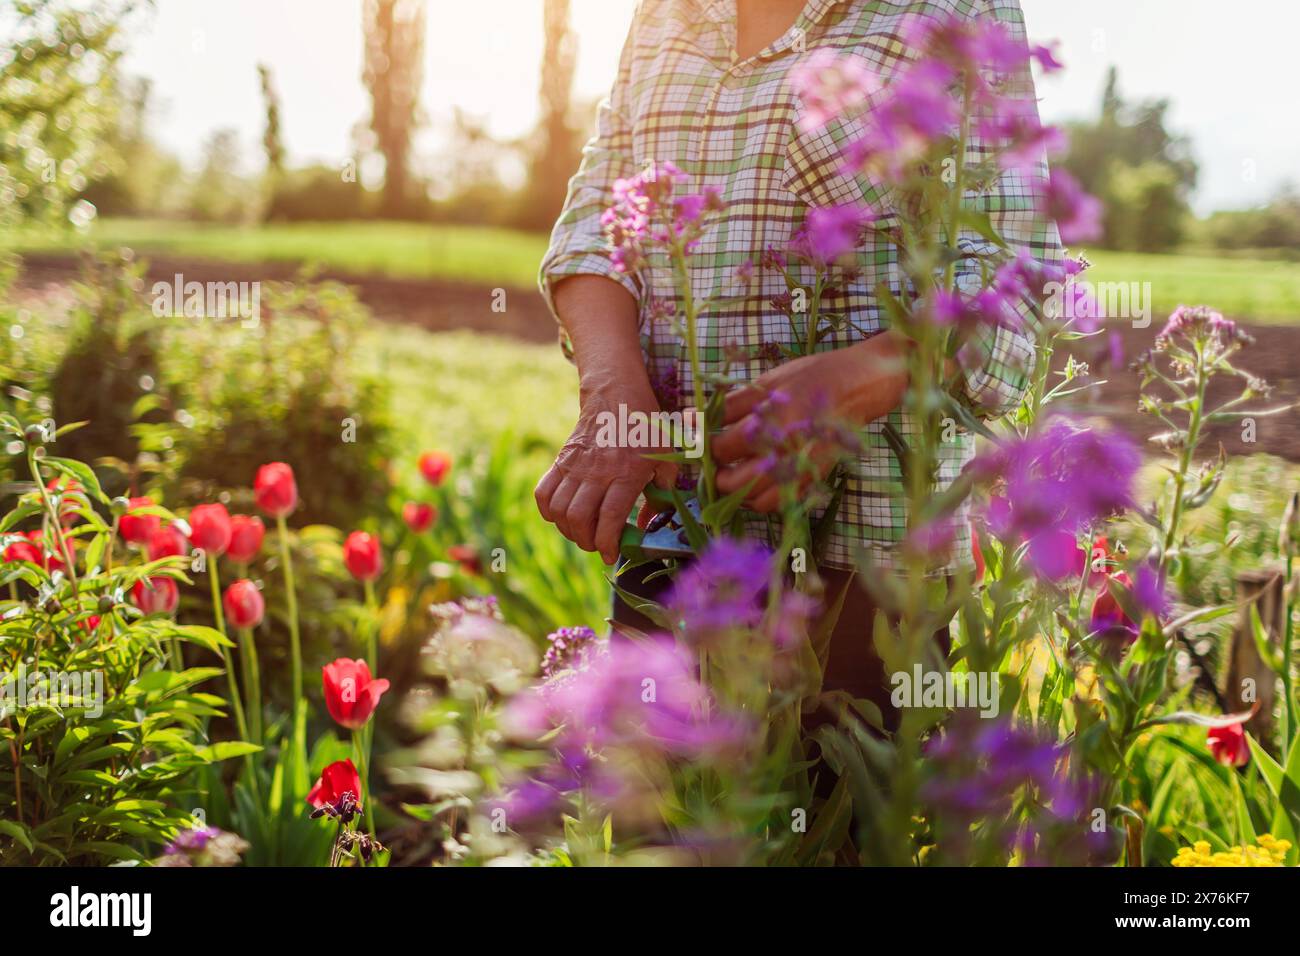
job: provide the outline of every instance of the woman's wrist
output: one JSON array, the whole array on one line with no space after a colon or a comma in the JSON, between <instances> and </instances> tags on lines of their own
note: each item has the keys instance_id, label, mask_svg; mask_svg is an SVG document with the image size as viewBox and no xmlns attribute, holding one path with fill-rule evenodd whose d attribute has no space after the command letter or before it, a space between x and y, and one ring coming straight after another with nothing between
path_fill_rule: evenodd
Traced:
<instances>
[{"instance_id":1,"label":"woman's wrist","mask_svg":"<svg viewBox=\"0 0 1300 956\"><path fill-rule=\"evenodd\" d=\"M839 409L852 421L865 424L884 416L900 405L908 385L907 355L911 341L895 331L885 331L853 346L830 354L839 356L844 364L842 372L836 376L839 384Z\"/></svg>"}]
</instances>

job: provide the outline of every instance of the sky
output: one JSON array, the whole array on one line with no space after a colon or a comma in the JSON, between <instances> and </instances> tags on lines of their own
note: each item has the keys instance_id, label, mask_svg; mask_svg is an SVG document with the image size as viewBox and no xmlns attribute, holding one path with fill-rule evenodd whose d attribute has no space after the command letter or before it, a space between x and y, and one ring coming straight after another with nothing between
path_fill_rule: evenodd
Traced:
<instances>
[{"instance_id":1,"label":"sky","mask_svg":"<svg viewBox=\"0 0 1300 956\"><path fill-rule=\"evenodd\" d=\"M1291 66L1300 23L1299 0L1089 0L1021 0L1032 39L1058 39L1067 73L1040 82L1043 115L1052 121L1094 116L1109 65L1118 65L1122 93L1127 99L1168 98L1172 130L1191 135L1202 176L1194 204L1200 213L1264 202L1285 180L1300 182L1300 113ZM283 136L292 163L340 163L351 154L352 128L368 114L368 98L362 83L361 0L157 0L155 11L138 20L130 34L125 69L153 79L159 110L151 132L169 148L193 164L214 128L235 128L251 165L258 157L263 115L255 64L270 62L281 99ZM457 107L486 120L492 133L506 138L526 134L537 117L537 83L542 44L542 0L429 0L422 103L434 125ZM571 0L579 47L575 93L582 100L595 100L608 89L636 0ZM436 146L427 132L416 150Z\"/></svg>"}]
</instances>

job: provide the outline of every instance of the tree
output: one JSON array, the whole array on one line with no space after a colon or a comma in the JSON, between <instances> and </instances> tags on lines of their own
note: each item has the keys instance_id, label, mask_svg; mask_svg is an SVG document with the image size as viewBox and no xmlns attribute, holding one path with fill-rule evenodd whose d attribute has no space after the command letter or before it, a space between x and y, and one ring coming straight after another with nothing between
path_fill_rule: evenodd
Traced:
<instances>
[{"instance_id":1,"label":"tree","mask_svg":"<svg viewBox=\"0 0 1300 956\"><path fill-rule=\"evenodd\" d=\"M570 0L544 0L543 11L545 41L541 65L540 99L541 113L535 147L530 158L528 204L522 212L523 224L535 228L550 227L564 202L568 180L577 165L580 148L579 135L571 121L572 90L578 43L570 22Z\"/></svg>"},{"instance_id":2,"label":"tree","mask_svg":"<svg viewBox=\"0 0 1300 956\"><path fill-rule=\"evenodd\" d=\"M411 192L409 153L414 133L422 121L419 106L419 89L423 78L422 57L426 17L424 0L363 0L363 21L365 40L365 60L363 78L372 99L371 127L377 146L385 161L385 176L380 213L391 218L404 218Z\"/></svg>"},{"instance_id":3,"label":"tree","mask_svg":"<svg viewBox=\"0 0 1300 956\"><path fill-rule=\"evenodd\" d=\"M1070 150L1063 165L1080 180L1086 190L1102 199L1107 209L1104 245L1113 248L1144 251L1166 251L1180 243L1190 212L1189 200L1197 182L1198 168L1191 154L1190 140L1167 131L1166 122L1169 103L1166 99L1128 105L1120 95L1116 68L1110 68L1099 119L1093 123L1081 122L1069 125Z\"/></svg>"},{"instance_id":4,"label":"tree","mask_svg":"<svg viewBox=\"0 0 1300 956\"><path fill-rule=\"evenodd\" d=\"M102 0L92 3L57 0L24 0L0 5L0 224L10 224L28 217L52 221L60 219L91 181L109 173L114 157L101 143L116 128L118 105L117 62L121 53L118 41L121 24L141 4L132 0Z\"/></svg>"}]
</instances>

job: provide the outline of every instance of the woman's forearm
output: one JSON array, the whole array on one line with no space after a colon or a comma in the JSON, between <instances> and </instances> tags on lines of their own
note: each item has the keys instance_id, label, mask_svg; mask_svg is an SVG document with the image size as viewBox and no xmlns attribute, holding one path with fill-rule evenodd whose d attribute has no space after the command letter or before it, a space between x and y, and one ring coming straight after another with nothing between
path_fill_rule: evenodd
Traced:
<instances>
[{"instance_id":1,"label":"woman's forearm","mask_svg":"<svg viewBox=\"0 0 1300 956\"><path fill-rule=\"evenodd\" d=\"M581 395L585 398L589 393L615 387L649 388L649 379L641 349L638 327L638 309L636 301L619 283L601 276L584 276L562 279L554 287L553 298L558 316L570 339L579 375Z\"/></svg>"}]
</instances>

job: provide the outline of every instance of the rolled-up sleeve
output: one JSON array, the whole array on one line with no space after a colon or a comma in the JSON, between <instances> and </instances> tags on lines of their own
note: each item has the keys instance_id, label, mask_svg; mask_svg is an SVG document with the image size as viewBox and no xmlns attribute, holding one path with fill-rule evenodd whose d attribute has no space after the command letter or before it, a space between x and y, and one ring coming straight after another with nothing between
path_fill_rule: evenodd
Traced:
<instances>
[{"instance_id":1,"label":"rolled-up sleeve","mask_svg":"<svg viewBox=\"0 0 1300 956\"><path fill-rule=\"evenodd\" d=\"M1016 314L980 326L956 355L963 373L964 399L974 412L984 418L998 418L1017 409L1033 376L1036 353L1035 343L1042 319L1045 290L1033 290L1010 304ZM994 231L1004 239L1013 253L1023 252L1042 262L1059 263L1065 258L1056 224L1043 214L1048 168L1045 154L1029 166L1005 170L990 191L966 194L964 201L966 207L986 214ZM975 231L963 230L959 236L959 249L966 257L958 262L957 286L960 292L977 293L983 282L982 257L998 254L999 248ZM1018 0L983 0L977 14L1000 22L1018 43L1026 43L1026 31ZM1028 117L1039 120L1032 75L1028 67L1001 78L1003 93L1018 100ZM985 162L998 145L981 138L977 116L966 157L968 163Z\"/></svg>"},{"instance_id":2,"label":"rolled-up sleeve","mask_svg":"<svg viewBox=\"0 0 1300 956\"><path fill-rule=\"evenodd\" d=\"M610 94L599 106L596 133L584 148L580 167L570 182L564 207L551 235L549 247L541 265L539 279L540 288L553 316L557 317L552 294L554 283L563 278L579 275L603 276L618 282L639 300L642 294L638 278L615 270L600 218L613 202L613 186L618 179L631 177L638 171L633 152L632 127L628 111L630 96L631 68L640 13L639 4L620 59L619 71Z\"/></svg>"}]
</instances>

